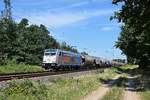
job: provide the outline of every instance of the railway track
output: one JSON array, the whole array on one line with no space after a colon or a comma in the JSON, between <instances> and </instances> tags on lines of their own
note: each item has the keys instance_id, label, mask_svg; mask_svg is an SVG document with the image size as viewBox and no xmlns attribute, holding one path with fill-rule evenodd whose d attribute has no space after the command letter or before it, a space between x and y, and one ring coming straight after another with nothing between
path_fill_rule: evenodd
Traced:
<instances>
[{"instance_id":1,"label":"railway track","mask_svg":"<svg viewBox=\"0 0 150 100\"><path fill-rule=\"evenodd\" d=\"M5 81L16 79L22 79L27 78L40 77L44 76L57 75L71 73L79 72L86 71L90 71L91 70L91 71L95 69L82 69L83 70L79 70L67 71L55 71L57 72L53 71L52 72L48 71L40 72L36 72L22 73L16 73L4 74L0 74L0 82Z\"/></svg>"}]
</instances>

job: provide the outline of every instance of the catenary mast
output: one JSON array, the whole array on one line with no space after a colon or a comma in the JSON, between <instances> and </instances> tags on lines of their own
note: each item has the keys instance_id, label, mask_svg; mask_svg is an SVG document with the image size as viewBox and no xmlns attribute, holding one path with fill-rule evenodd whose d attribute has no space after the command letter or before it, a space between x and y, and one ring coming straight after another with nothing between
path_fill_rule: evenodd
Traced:
<instances>
[{"instance_id":1,"label":"catenary mast","mask_svg":"<svg viewBox=\"0 0 150 100\"><path fill-rule=\"evenodd\" d=\"M11 7L12 9L11 4L11 0L4 0L5 8L1 13L1 16L2 18L12 20L12 14Z\"/></svg>"}]
</instances>

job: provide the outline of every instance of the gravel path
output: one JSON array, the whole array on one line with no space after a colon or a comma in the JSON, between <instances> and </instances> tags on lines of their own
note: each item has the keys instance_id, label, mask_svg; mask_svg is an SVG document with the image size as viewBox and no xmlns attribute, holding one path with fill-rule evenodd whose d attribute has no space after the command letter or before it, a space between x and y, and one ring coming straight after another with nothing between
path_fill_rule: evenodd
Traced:
<instances>
[{"instance_id":1,"label":"gravel path","mask_svg":"<svg viewBox=\"0 0 150 100\"><path fill-rule=\"evenodd\" d=\"M98 100L102 99L102 97L106 94L110 87L108 86L114 84L117 79L119 79L120 76L119 75L117 76L110 81L109 81L107 85L102 85L96 90L92 92L86 96L81 99L82 100Z\"/></svg>"}]
</instances>

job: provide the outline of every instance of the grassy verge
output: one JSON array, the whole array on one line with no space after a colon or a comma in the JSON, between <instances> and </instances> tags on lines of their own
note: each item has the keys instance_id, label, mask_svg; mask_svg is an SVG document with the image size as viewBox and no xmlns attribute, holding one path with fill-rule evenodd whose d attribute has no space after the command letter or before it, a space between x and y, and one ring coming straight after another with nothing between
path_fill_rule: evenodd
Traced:
<instances>
[{"instance_id":1,"label":"grassy verge","mask_svg":"<svg viewBox=\"0 0 150 100\"><path fill-rule=\"evenodd\" d=\"M137 88L139 91L139 95L140 93L141 100L150 100L150 80L149 75L150 77L149 71L143 71L142 74L143 72L145 73L141 75L138 79L138 88Z\"/></svg>"},{"instance_id":2,"label":"grassy verge","mask_svg":"<svg viewBox=\"0 0 150 100\"><path fill-rule=\"evenodd\" d=\"M44 70L41 66L29 65L21 64L17 64L16 60L14 59L12 60L8 60L6 65L0 65L0 74L14 73L27 72L35 72L44 71Z\"/></svg>"},{"instance_id":3,"label":"grassy verge","mask_svg":"<svg viewBox=\"0 0 150 100\"><path fill-rule=\"evenodd\" d=\"M132 74L132 75L137 77L134 79L135 86L134 84L137 93L140 95L141 100L150 100L150 76L149 78L150 74L150 69L139 69L138 66L134 65L135 66L131 65L127 65L121 68L121 69L123 72Z\"/></svg>"},{"instance_id":4,"label":"grassy verge","mask_svg":"<svg viewBox=\"0 0 150 100\"><path fill-rule=\"evenodd\" d=\"M107 69L103 72L105 73L99 73L99 71L95 73L91 74L78 77L76 77L72 79L67 80L63 80L57 81L57 83L49 87L50 88L48 89L52 91L49 91L49 96L50 99L55 100L78 100L85 95L92 91L96 89L100 86L101 83L99 79L102 78L102 79L106 79L106 80L115 76L116 75L113 70Z\"/></svg>"},{"instance_id":5,"label":"grassy verge","mask_svg":"<svg viewBox=\"0 0 150 100\"><path fill-rule=\"evenodd\" d=\"M117 80L116 81L112 86L111 88L102 99L103 100L122 100L123 99L124 91L124 85L127 80L126 81L126 76L122 76L124 77L121 77Z\"/></svg>"},{"instance_id":6,"label":"grassy verge","mask_svg":"<svg viewBox=\"0 0 150 100\"><path fill-rule=\"evenodd\" d=\"M47 87L43 84L39 82L35 83L29 80L24 80L24 81L20 83L20 82L15 81L9 82L9 86L5 88L1 88L0 91L0 100L46 100L48 96L47 95Z\"/></svg>"},{"instance_id":7,"label":"grassy verge","mask_svg":"<svg viewBox=\"0 0 150 100\"><path fill-rule=\"evenodd\" d=\"M107 93L101 100L122 100L123 96L123 88L117 87L112 87Z\"/></svg>"},{"instance_id":8,"label":"grassy verge","mask_svg":"<svg viewBox=\"0 0 150 100\"><path fill-rule=\"evenodd\" d=\"M101 82L100 79L109 79L115 76L117 74L111 69L106 69L103 74L98 71L94 73L88 74L90 75L85 75L68 79L61 77L54 79L49 79L49 81L44 84L43 84L40 82L35 82L28 80L26 80L20 83L14 82L10 82L10 85L6 88L2 88L0 91L0 100L38 100L78 100L90 92L96 89L100 86Z\"/></svg>"},{"instance_id":9,"label":"grassy verge","mask_svg":"<svg viewBox=\"0 0 150 100\"><path fill-rule=\"evenodd\" d=\"M150 100L150 91L144 91L146 92L142 92L140 93L141 99L142 100Z\"/></svg>"},{"instance_id":10,"label":"grassy verge","mask_svg":"<svg viewBox=\"0 0 150 100\"><path fill-rule=\"evenodd\" d=\"M79 100L80 97L84 95L85 95L91 91L92 91L97 88L100 84L98 80L97 79L97 75L84 75L86 76L78 77L71 79L67 80L62 78L58 80L57 81L54 85L49 86L49 88L47 88L51 91L48 92L49 96L50 99L53 100Z\"/></svg>"},{"instance_id":11,"label":"grassy verge","mask_svg":"<svg viewBox=\"0 0 150 100\"><path fill-rule=\"evenodd\" d=\"M139 69L138 66L129 67L131 66L124 68L124 71L133 75L133 76L137 76L136 77L134 80L135 86L134 84L136 92L138 93L141 99L142 100L150 100L150 76L149 78L150 74L150 69Z\"/></svg>"},{"instance_id":12,"label":"grassy verge","mask_svg":"<svg viewBox=\"0 0 150 100\"><path fill-rule=\"evenodd\" d=\"M44 71L44 69L40 66L27 65L21 64L7 64L9 65L0 66L0 74L13 73L26 72L31 72Z\"/></svg>"}]
</instances>

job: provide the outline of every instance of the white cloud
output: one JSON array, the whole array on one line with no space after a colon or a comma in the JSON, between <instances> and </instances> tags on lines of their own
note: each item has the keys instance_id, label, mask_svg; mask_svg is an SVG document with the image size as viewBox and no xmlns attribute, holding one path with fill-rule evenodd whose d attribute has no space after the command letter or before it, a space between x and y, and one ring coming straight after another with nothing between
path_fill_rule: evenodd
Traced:
<instances>
[{"instance_id":1,"label":"white cloud","mask_svg":"<svg viewBox=\"0 0 150 100\"><path fill-rule=\"evenodd\" d=\"M60 13L48 12L46 12L42 13L44 12L39 13L41 12L37 13L37 12L29 14L30 15L20 15L22 16L28 19L29 19L30 23L33 24L43 24L47 26L48 27L61 27L65 25L68 25L78 22L89 19L90 18L100 16L104 16L109 15L113 13L113 10L109 9L111 10L107 9L109 10L103 10L87 11L71 12Z\"/></svg>"},{"instance_id":2,"label":"white cloud","mask_svg":"<svg viewBox=\"0 0 150 100\"><path fill-rule=\"evenodd\" d=\"M69 8L81 6L88 4L90 3L88 1L84 1L86 2L75 3L64 8Z\"/></svg>"},{"instance_id":3,"label":"white cloud","mask_svg":"<svg viewBox=\"0 0 150 100\"><path fill-rule=\"evenodd\" d=\"M113 29L110 27L104 27L100 30L105 31L109 31Z\"/></svg>"}]
</instances>

